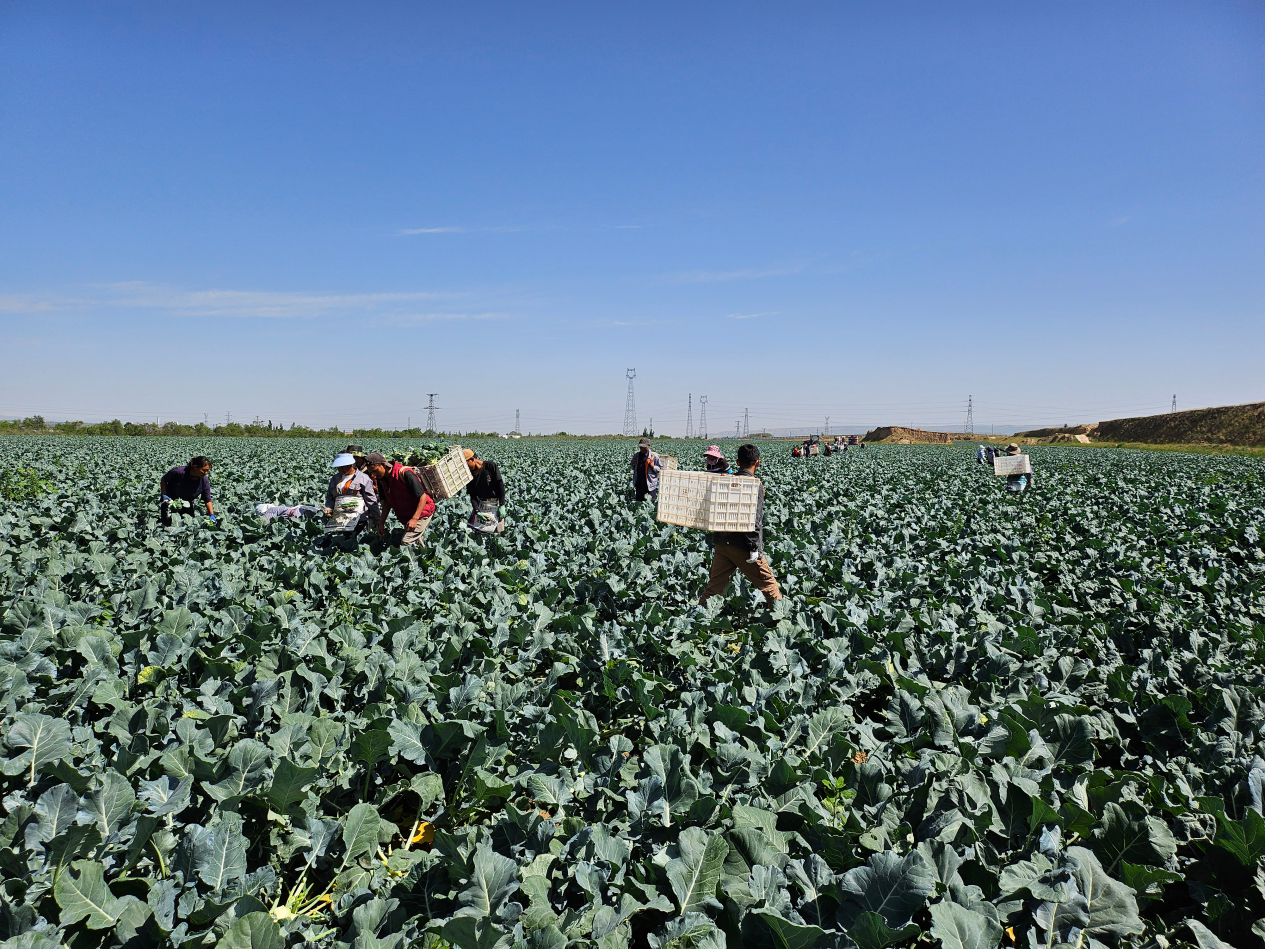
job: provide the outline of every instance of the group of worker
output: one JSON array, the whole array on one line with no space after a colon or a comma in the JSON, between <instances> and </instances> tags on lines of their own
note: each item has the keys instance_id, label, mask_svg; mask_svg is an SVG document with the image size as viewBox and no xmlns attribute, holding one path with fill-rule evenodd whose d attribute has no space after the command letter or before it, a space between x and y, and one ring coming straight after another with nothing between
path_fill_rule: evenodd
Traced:
<instances>
[{"instance_id":1,"label":"group of worker","mask_svg":"<svg viewBox=\"0 0 1265 949\"><path fill-rule=\"evenodd\" d=\"M344 548L355 544L360 534L371 525L379 536L385 536L388 519L392 511L403 527L400 544L407 547L421 543L437 507L416 468L386 458L381 452L362 453L359 445L350 445L330 463L336 471L329 481L322 509L310 506L258 505L255 512L265 519L323 516L326 528L325 539ZM502 532L505 528L506 494L503 478L495 461L479 459L472 449L464 449L463 456L472 478L465 488L473 506L468 527L482 533ZM160 518L162 525L170 526L172 502L205 503L208 520L216 522L210 484L211 460L204 456L195 456L185 465L173 467L160 480Z\"/></svg>"},{"instance_id":2,"label":"group of worker","mask_svg":"<svg viewBox=\"0 0 1265 949\"><path fill-rule=\"evenodd\" d=\"M765 490L762 484L759 489L754 530L745 532L714 532L708 535L713 551L708 580L699 600L700 604L723 592L736 572L740 572L769 600L780 600L783 595L764 555L763 520ZM638 501L657 497L663 461L652 449L649 439L642 438L631 460L634 492ZM759 448L749 443L738 447L735 467L729 465L718 445L709 445L703 453L704 469L711 473L753 478L761 463Z\"/></svg>"}]
</instances>

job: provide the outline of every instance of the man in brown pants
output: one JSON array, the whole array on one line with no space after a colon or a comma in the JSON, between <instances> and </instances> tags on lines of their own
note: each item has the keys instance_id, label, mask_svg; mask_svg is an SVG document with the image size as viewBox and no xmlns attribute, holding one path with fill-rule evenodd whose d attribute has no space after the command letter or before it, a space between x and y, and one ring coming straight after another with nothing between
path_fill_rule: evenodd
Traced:
<instances>
[{"instance_id":1,"label":"man in brown pants","mask_svg":"<svg viewBox=\"0 0 1265 949\"><path fill-rule=\"evenodd\" d=\"M778 600L782 598L778 584L763 556L763 511L764 489L761 485L757 507L755 531L740 533L717 532L713 535L714 553L707 585L700 598L700 605L711 597L723 593L735 571L739 571L770 600ZM737 476L754 476L760 464L760 452L755 444L744 444L738 449L737 460L739 468Z\"/></svg>"}]
</instances>

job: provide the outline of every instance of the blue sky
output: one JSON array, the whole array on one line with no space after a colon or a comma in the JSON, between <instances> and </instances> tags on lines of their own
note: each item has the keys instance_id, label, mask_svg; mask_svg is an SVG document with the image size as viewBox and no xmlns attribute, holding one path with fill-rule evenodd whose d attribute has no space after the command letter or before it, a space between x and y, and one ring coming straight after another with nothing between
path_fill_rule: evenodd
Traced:
<instances>
[{"instance_id":1,"label":"blue sky","mask_svg":"<svg viewBox=\"0 0 1265 949\"><path fill-rule=\"evenodd\" d=\"M508 430L519 408L527 431L617 432L623 420L626 367L636 367L639 422L681 433L688 393L708 395L712 431L729 430L747 407L754 427L897 424L961 428L969 394L979 428L1087 421L1187 407L1265 399L1265 200L1265 8L1256 3L844 4L45 4L0 4L0 331L5 338L0 416L198 420L253 417L317 425L419 424L434 391L445 427Z\"/></svg>"}]
</instances>

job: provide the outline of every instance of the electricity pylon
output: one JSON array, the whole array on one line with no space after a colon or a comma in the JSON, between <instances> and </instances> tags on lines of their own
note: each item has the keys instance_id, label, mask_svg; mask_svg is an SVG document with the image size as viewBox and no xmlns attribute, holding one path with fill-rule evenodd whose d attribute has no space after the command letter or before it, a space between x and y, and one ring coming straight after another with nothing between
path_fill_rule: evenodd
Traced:
<instances>
[{"instance_id":1,"label":"electricity pylon","mask_svg":"<svg viewBox=\"0 0 1265 949\"><path fill-rule=\"evenodd\" d=\"M974 432L973 404L973 396L968 395L968 405L964 432L971 434Z\"/></svg>"},{"instance_id":2,"label":"electricity pylon","mask_svg":"<svg viewBox=\"0 0 1265 949\"><path fill-rule=\"evenodd\" d=\"M687 403L687 421L685 435L686 438L693 438L692 407L692 392L689 395L689 400Z\"/></svg>"},{"instance_id":3,"label":"electricity pylon","mask_svg":"<svg viewBox=\"0 0 1265 949\"><path fill-rule=\"evenodd\" d=\"M700 410L699 437L705 439L708 437L706 415L706 405L709 398L705 395L700 395Z\"/></svg>"},{"instance_id":4,"label":"electricity pylon","mask_svg":"<svg viewBox=\"0 0 1265 949\"><path fill-rule=\"evenodd\" d=\"M742 429L742 437L745 438L749 436L749 410L744 407L744 413Z\"/></svg>"},{"instance_id":5,"label":"electricity pylon","mask_svg":"<svg viewBox=\"0 0 1265 949\"><path fill-rule=\"evenodd\" d=\"M521 427L520 410L516 409L516 418L514 432L516 434L521 434Z\"/></svg>"},{"instance_id":6,"label":"electricity pylon","mask_svg":"<svg viewBox=\"0 0 1265 949\"><path fill-rule=\"evenodd\" d=\"M427 427L427 431L432 432L437 431L436 412L436 408L434 400L437 393L428 393L429 398Z\"/></svg>"},{"instance_id":7,"label":"electricity pylon","mask_svg":"<svg viewBox=\"0 0 1265 949\"><path fill-rule=\"evenodd\" d=\"M636 374L634 368L626 369L626 377L628 381L628 386L623 431L624 436L633 436L637 435L636 426L636 416L633 381Z\"/></svg>"}]
</instances>

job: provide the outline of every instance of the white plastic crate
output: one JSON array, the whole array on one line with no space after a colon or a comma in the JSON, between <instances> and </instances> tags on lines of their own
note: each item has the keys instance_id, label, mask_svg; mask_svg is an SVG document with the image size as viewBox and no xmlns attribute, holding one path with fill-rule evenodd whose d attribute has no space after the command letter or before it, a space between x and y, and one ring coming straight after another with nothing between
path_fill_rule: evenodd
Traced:
<instances>
[{"instance_id":1,"label":"white plastic crate","mask_svg":"<svg viewBox=\"0 0 1265 949\"><path fill-rule=\"evenodd\" d=\"M656 517L660 522L709 531L744 532L755 530L760 487L759 478L667 469L661 473Z\"/></svg>"},{"instance_id":2,"label":"white plastic crate","mask_svg":"<svg viewBox=\"0 0 1265 949\"><path fill-rule=\"evenodd\" d=\"M994 458L994 471L996 476L1005 476L1027 474L1032 474L1030 459L1028 455L1021 454L1011 456L999 455Z\"/></svg>"},{"instance_id":3,"label":"white plastic crate","mask_svg":"<svg viewBox=\"0 0 1265 949\"><path fill-rule=\"evenodd\" d=\"M472 475L466 463L460 446L455 446L435 464L419 468L420 475L428 493L437 501L453 497L472 481Z\"/></svg>"},{"instance_id":4,"label":"white plastic crate","mask_svg":"<svg viewBox=\"0 0 1265 949\"><path fill-rule=\"evenodd\" d=\"M665 455L660 457L662 468L664 470L675 470L679 469L679 463L678 459L672 456L667 456Z\"/></svg>"}]
</instances>

